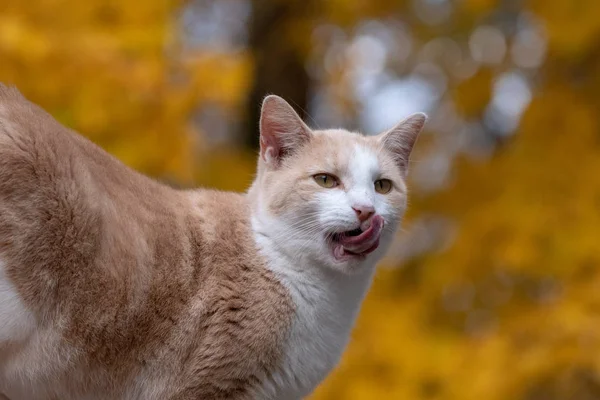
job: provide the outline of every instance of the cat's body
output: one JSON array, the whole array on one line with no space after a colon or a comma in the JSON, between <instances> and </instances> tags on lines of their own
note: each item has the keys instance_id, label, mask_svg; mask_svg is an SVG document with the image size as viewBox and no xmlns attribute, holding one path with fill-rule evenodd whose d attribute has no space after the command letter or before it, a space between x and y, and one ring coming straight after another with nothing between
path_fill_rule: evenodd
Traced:
<instances>
[{"instance_id":1,"label":"cat's body","mask_svg":"<svg viewBox=\"0 0 600 400\"><path fill-rule=\"evenodd\" d=\"M281 135L276 117L283 115L286 123L297 124L277 99L266 102L258 177L247 195L206 190L178 191L161 185L129 169L89 141L61 126L42 110L25 100L17 91L0 85L0 392L12 400L139 399L296 399L308 395L337 363L347 343L358 309L370 282L375 264L391 239L391 233L404 208L405 197L403 193L381 218L374 214L361 221L365 239L339 238L328 233L324 239L333 254L323 255L310 238L318 234L317 223L301 219L317 212L307 208L317 190L286 169L285 162L302 163L302 153L292 154L294 142L269 142ZM367 138L357 136L353 156L347 159L350 176L362 180L359 165L377 163ZM329 134L314 134L313 155L330 145ZM353 229L357 223L346 220L345 229ZM400 167L394 179L404 178ZM358 249L358 256L343 249ZM383 162L393 163L393 156Z\"/></svg>"}]
</instances>

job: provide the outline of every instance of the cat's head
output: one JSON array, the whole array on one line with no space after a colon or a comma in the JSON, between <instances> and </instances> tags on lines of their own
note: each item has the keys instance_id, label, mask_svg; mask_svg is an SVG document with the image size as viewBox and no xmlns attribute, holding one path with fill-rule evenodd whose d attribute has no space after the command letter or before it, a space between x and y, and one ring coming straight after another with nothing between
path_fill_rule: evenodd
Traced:
<instances>
[{"instance_id":1,"label":"cat's head","mask_svg":"<svg viewBox=\"0 0 600 400\"><path fill-rule=\"evenodd\" d=\"M268 237L283 251L299 260L306 260L345 272L354 272L366 264L372 265L382 257L392 240L406 207L407 192L405 181L412 148L426 120L426 116L420 113L412 115L388 131L376 136L367 136L338 129L324 130L311 130L301 119L287 102L276 96L267 96L263 102L260 124L260 152L257 177L250 191L253 207L253 224L260 233Z\"/></svg>"}]
</instances>

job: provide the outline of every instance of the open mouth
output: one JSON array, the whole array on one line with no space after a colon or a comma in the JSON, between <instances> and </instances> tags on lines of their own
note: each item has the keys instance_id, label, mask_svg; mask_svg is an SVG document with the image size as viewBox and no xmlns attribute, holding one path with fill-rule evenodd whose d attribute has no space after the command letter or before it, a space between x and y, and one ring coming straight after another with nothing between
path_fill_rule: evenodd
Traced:
<instances>
[{"instance_id":1,"label":"open mouth","mask_svg":"<svg viewBox=\"0 0 600 400\"><path fill-rule=\"evenodd\" d=\"M358 236L363 233L363 231L360 227L350 231L345 232L341 233L346 236Z\"/></svg>"},{"instance_id":2,"label":"open mouth","mask_svg":"<svg viewBox=\"0 0 600 400\"><path fill-rule=\"evenodd\" d=\"M333 238L333 254L336 259L342 261L354 257L363 257L377 249L384 222L381 216L377 215L372 218L369 226L365 229L358 228L344 232L336 233Z\"/></svg>"}]
</instances>

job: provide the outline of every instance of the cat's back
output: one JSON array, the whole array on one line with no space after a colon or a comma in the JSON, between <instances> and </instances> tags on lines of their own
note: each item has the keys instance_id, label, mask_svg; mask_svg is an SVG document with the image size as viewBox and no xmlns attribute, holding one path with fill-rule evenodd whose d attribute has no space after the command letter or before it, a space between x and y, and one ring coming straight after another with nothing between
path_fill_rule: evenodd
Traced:
<instances>
[{"instance_id":1,"label":"cat's back","mask_svg":"<svg viewBox=\"0 0 600 400\"><path fill-rule=\"evenodd\" d=\"M47 113L24 98L15 89L0 86L0 391L15 400L36 394L41 399L74 399L85 398L146 399L248 398L279 362L293 311L289 295L258 254L251 231L247 201L244 195L205 190L177 191L157 183L130 169L90 142L59 124Z\"/></svg>"},{"instance_id":2,"label":"cat's back","mask_svg":"<svg viewBox=\"0 0 600 400\"><path fill-rule=\"evenodd\" d=\"M177 193L133 171L88 140L63 126L41 108L25 99L16 89L0 84L0 259L11 278L24 289L19 294L37 311L42 312L56 305L53 300L74 295L73 287L83 266L100 266L106 274L122 278L127 275L125 257L118 249L125 245L142 248L143 244L135 242L136 237L143 237L145 228L156 222L155 215L172 216L173 210L182 199ZM113 260L97 261L107 257L111 252Z\"/></svg>"},{"instance_id":3,"label":"cat's back","mask_svg":"<svg viewBox=\"0 0 600 400\"><path fill-rule=\"evenodd\" d=\"M138 334L153 327L154 321L140 327L131 317L138 305L134 303L154 280L153 263L165 263L169 260L155 251L163 245L172 258L179 248L171 248L179 237L152 235L151 227L162 224L167 232L177 230L182 223L176 212L183 200L175 192L132 171L94 144L63 126L41 108L25 99L16 89L0 84L0 321L0 392L15 390L11 386L18 376L30 390L41 391L40 398L52 397L52 386L68 376L75 377L78 371L89 375L92 364L108 364L114 371L119 368L119 353L136 344L130 327L119 337L119 331L132 324ZM107 379L113 372L101 367L98 379ZM28 398L29 393L17 394L17 398ZM54 383L48 382L46 376L54 376ZM116 381L126 374L121 371Z\"/></svg>"},{"instance_id":4,"label":"cat's back","mask_svg":"<svg viewBox=\"0 0 600 400\"><path fill-rule=\"evenodd\" d=\"M42 192L55 187L59 195L76 197L83 193L87 196L98 196L118 202L124 202L136 196L138 201L148 200L148 194L158 197L176 193L129 168L95 144L57 122L53 117L40 107L26 99L17 89L0 83L0 193L6 201L18 197L29 205L39 202L45 196L57 193ZM31 194L36 191L40 192L37 196Z\"/></svg>"}]
</instances>

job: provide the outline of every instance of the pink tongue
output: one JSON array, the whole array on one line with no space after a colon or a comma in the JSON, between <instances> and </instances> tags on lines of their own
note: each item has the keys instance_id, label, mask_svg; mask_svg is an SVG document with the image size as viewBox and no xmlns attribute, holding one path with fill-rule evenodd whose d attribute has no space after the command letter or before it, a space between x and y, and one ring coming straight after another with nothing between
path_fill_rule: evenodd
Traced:
<instances>
[{"instance_id":1,"label":"pink tongue","mask_svg":"<svg viewBox=\"0 0 600 400\"><path fill-rule=\"evenodd\" d=\"M345 248L353 252L363 252L370 248L378 239L381 233L384 223L383 217L377 215L372 218L370 227L358 236L343 237L340 242Z\"/></svg>"}]
</instances>

